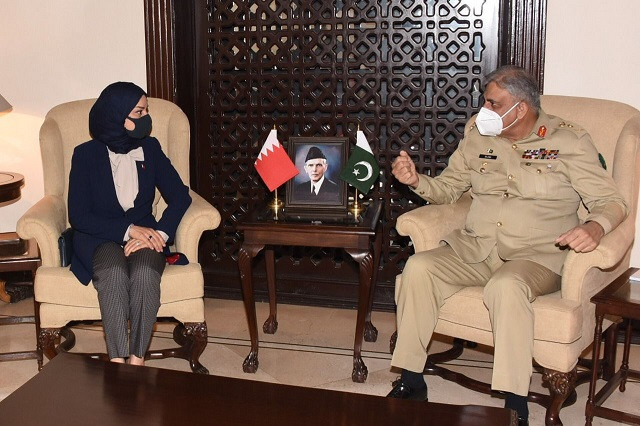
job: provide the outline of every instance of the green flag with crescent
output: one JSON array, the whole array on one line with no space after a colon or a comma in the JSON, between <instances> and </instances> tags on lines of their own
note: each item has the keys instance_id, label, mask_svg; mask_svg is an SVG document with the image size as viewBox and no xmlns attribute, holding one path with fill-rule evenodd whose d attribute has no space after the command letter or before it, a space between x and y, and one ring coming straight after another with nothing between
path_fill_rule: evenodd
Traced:
<instances>
[{"instance_id":1,"label":"green flag with crescent","mask_svg":"<svg viewBox=\"0 0 640 426\"><path fill-rule=\"evenodd\" d=\"M341 172L339 177L344 181L353 186L364 194L368 193L379 176L379 167L368 142L362 131L358 130L356 144L347 162Z\"/></svg>"}]
</instances>

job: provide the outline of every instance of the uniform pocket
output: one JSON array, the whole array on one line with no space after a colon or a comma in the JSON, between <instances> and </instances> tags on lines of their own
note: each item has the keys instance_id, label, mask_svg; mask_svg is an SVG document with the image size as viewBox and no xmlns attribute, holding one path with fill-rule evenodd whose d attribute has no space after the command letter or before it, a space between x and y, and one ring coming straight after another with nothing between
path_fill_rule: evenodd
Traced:
<instances>
[{"instance_id":1,"label":"uniform pocket","mask_svg":"<svg viewBox=\"0 0 640 426\"><path fill-rule=\"evenodd\" d=\"M474 159L470 161L470 168L474 171L480 174L484 174L488 173L493 172L501 168L502 164L496 160L480 159Z\"/></svg>"},{"instance_id":2,"label":"uniform pocket","mask_svg":"<svg viewBox=\"0 0 640 426\"><path fill-rule=\"evenodd\" d=\"M557 188L556 181L559 177L555 174L558 170L558 163L551 161L522 161L519 166L524 172L522 176L522 188L524 196L535 197L546 196L554 192L554 188Z\"/></svg>"},{"instance_id":3,"label":"uniform pocket","mask_svg":"<svg viewBox=\"0 0 640 426\"><path fill-rule=\"evenodd\" d=\"M495 160L479 159L470 160L469 166L472 171L470 174L473 191L478 194L486 194L504 190L504 181L505 173L503 164Z\"/></svg>"}]
</instances>

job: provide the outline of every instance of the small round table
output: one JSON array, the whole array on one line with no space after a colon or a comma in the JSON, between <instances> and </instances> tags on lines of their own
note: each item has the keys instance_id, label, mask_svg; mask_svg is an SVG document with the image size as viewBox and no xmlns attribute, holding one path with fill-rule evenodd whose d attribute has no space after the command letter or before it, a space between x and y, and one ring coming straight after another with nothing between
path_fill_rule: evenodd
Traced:
<instances>
[{"instance_id":1,"label":"small round table","mask_svg":"<svg viewBox=\"0 0 640 426\"><path fill-rule=\"evenodd\" d=\"M0 171L0 203L8 202L15 200L19 198L21 194L21 188L24 183L24 176L18 173Z\"/></svg>"}]
</instances>

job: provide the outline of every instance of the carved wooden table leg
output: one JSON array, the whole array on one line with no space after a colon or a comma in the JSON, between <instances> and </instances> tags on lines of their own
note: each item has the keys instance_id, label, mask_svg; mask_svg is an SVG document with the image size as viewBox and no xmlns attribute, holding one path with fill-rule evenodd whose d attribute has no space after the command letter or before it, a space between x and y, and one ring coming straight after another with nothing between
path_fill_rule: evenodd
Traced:
<instances>
[{"instance_id":1,"label":"carved wooden table leg","mask_svg":"<svg viewBox=\"0 0 640 426\"><path fill-rule=\"evenodd\" d=\"M243 371L247 373L256 373L259 364L258 359L258 340L257 323L252 283L252 261L259 251L263 249L265 245L259 245L243 244L239 251L238 258L238 262L242 288L245 311L247 318L251 344L251 349L249 354L245 359L243 363Z\"/></svg>"},{"instance_id":2,"label":"carved wooden table leg","mask_svg":"<svg viewBox=\"0 0 640 426\"><path fill-rule=\"evenodd\" d=\"M626 383L628 378L629 372L629 361L630 347L632 332L632 323L630 319L627 323L625 334L625 339L623 351L623 355L622 362L620 370L621 375L619 387L620 392L624 392L626 389Z\"/></svg>"},{"instance_id":3,"label":"carved wooden table leg","mask_svg":"<svg viewBox=\"0 0 640 426\"><path fill-rule=\"evenodd\" d=\"M268 334L275 334L278 327L277 316L275 270L275 265L274 248L268 247L265 251L266 272L267 276L268 289L269 299L270 315L263 325L263 331Z\"/></svg>"},{"instance_id":4,"label":"carved wooden table leg","mask_svg":"<svg viewBox=\"0 0 640 426\"><path fill-rule=\"evenodd\" d=\"M36 335L36 345L37 359L38 371L41 371L43 366L43 359L44 355L39 337L41 329L40 326L40 303L36 301L35 294L34 295L33 301L34 307L34 315Z\"/></svg>"},{"instance_id":5,"label":"carved wooden table leg","mask_svg":"<svg viewBox=\"0 0 640 426\"><path fill-rule=\"evenodd\" d=\"M346 249L347 253L355 260L359 263L359 296L354 347L352 381L360 383L366 381L368 374L368 370L361 356L361 351L364 334L365 322L372 292L373 263L373 257L371 251L361 251Z\"/></svg>"},{"instance_id":6,"label":"carved wooden table leg","mask_svg":"<svg viewBox=\"0 0 640 426\"><path fill-rule=\"evenodd\" d=\"M602 334L602 327L604 315L601 314L596 316L596 322L594 334L594 340L592 354L592 376L590 384L588 397L585 409L586 425L592 425L594 401L596 385L599 373L599 368L598 364L600 353L600 346Z\"/></svg>"},{"instance_id":7,"label":"carved wooden table leg","mask_svg":"<svg viewBox=\"0 0 640 426\"><path fill-rule=\"evenodd\" d=\"M365 321L364 340L368 342L373 342L377 341L378 331L371 321L371 316L375 286L377 282L382 241L382 236L379 231L376 235L374 243L373 262L371 282L371 288L369 293L369 297L367 311Z\"/></svg>"}]
</instances>

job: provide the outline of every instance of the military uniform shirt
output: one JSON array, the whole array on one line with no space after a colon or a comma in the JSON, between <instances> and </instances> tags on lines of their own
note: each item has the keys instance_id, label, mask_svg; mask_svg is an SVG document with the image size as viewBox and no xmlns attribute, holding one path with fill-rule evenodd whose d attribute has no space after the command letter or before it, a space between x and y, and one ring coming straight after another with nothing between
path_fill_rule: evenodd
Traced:
<instances>
[{"instance_id":1,"label":"military uniform shirt","mask_svg":"<svg viewBox=\"0 0 640 426\"><path fill-rule=\"evenodd\" d=\"M595 221L602 226L606 234L616 227L626 216L628 209L613 180L600 163L597 151L588 133L581 127L541 111L530 135L516 143L500 137L481 136L475 125L467 126L464 138L450 158L448 166L439 176L432 178L419 174L419 185L413 190L421 197L434 204L454 203L466 191L471 190L472 203L463 229L454 231L444 239L464 261L471 263L483 261L496 244L500 255L504 260L521 259L531 260L560 274L568 249L556 245L555 239L580 223L577 212L582 201L589 212L584 221Z\"/></svg>"}]
</instances>

